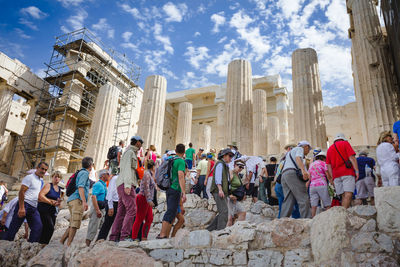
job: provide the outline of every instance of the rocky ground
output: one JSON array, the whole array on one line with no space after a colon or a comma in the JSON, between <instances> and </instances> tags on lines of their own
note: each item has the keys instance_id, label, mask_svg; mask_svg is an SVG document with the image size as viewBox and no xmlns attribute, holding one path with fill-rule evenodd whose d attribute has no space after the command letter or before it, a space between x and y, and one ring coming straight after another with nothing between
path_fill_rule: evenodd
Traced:
<instances>
[{"instance_id":1,"label":"rocky ground","mask_svg":"<svg viewBox=\"0 0 400 267\"><path fill-rule=\"evenodd\" d=\"M155 211L154 224L148 241L139 242L123 242L117 243L106 241L86 247L84 243L88 220L84 220L83 227L79 230L72 246L68 248L63 246L58 242L68 223L69 215L67 210L61 210L57 220L57 229L51 243L43 249L37 244L31 244L21 240L12 242L0 241L0 266L206 266L380 266L400 266L400 260L400 193L400 187L376 189L376 208L371 206L359 206L347 209L336 207L318 215L313 219L275 219L277 209L260 202L255 203L245 202L248 211L245 222L238 222L233 226L220 231L209 232L204 229L215 215L216 206L213 201L202 200L191 194L186 204L185 228L180 230L175 238L160 240L154 239L160 228L160 219L165 211L165 202L161 202Z\"/></svg>"}]
</instances>

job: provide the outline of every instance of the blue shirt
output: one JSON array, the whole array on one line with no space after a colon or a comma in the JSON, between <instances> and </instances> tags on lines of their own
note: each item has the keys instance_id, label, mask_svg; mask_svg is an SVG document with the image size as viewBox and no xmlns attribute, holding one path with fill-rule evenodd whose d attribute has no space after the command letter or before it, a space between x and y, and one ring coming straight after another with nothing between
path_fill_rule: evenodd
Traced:
<instances>
[{"instance_id":1,"label":"blue shirt","mask_svg":"<svg viewBox=\"0 0 400 267\"><path fill-rule=\"evenodd\" d=\"M375 160L372 158L364 156L361 156L357 158L357 162L359 170L359 180L365 178L366 176L365 166L367 165L371 168L372 172L372 177L375 177L373 173L373 169L375 165Z\"/></svg>"},{"instance_id":2,"label":"blue shirt","mask_svg":"<svg viewBox=\"0 0 400 267\"><path fill-rule=\"evenodd\" d=\"M400 120L398 121L396 121L393 126L393 133L396 133L399 137L400 139Z\"/></svg>"},{"instance_id":3,"label":"blue shirt","mask_svg":"<svg viewBox=\"0 0 400 267\"><path fill-rule=\"evenodd\" d=\"M81 199L80 197L78 188L84 188L84 193L86 200L87 201L88 201L89 189L90 188L89 173L87 169L82 168L79 172L76 179L76 184L77 190L69 197L67 202L69 202L76 199Z\"/></svg>"},{"instance_id":4,"label":"blue shirt","mask_svg":"<svg viewBox=\"0 0 400 267\"><path fill-rule=\"evenodd\" d=\"M101 180L100 180L94 184L92 191L92 195L95 195L97 199L97 201L105 201L105 198L107 194L107 187L105 182Z\"/></svg>"}]
</instances>

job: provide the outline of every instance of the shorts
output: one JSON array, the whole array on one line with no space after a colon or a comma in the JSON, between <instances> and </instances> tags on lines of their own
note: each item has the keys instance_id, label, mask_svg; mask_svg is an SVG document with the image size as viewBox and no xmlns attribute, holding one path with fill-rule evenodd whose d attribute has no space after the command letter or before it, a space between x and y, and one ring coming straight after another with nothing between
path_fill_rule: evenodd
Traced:
<instances>
[{"instance_id":1,"label":"shorts","mask_svg":"<svg viewBox=\"0 0 400 267\"><path fill-rule=\"evenodd\" d=\"M355 177L353 176L347 175L349 176L343 176L335 178L334 181L335 190L337 194L337 195L341 195L345 192L349 192L354 193L355 187Z\"/></svg>"},{"instance_id":2,"label":"shorts","mask_svg":"<svg viewBox=\"0 0 400 267\"><path fill-rule=\"evenodd\" d=\"M73 227L74 228L79 229L81 224L83 213L83 209L82 202L80 199L76 199L69 202L68 201L68 206L70 213L70 220L69 227Z\"/></svg>"},{"instance_id":3,"label":"shorts","mask_svg":"<svg viewBox=\"0 0 400 267\"><path fill-rule=\"evenodd\" d=\"M323 205L325 207L331 206L331 198L330 198L327 186L312 186L314 187L310 187L310 198L311 206L313 207L317 207L321 199Z\"/></svg>"},{"instance_id":4,"label":"shorts","mask_svg":"<svg viewBox=\"0 0 400 267\"><path fill-rule=\"evenodd\" d=\"M237 214L245 211L243 207L239 201L237 201L234 203L230 198L228 201L228 215L232 217Z\"/></svg>"},{"instance_id":5,"label":"shorts","mask_svg":"<svg viewBox=\"0 0 400 267\"><path fill-rule=\"evenodd\" d=\"M244 190L246 191L246 194L247 196L251 196L255 198L258 197L258 187L257 185L256 187L254 183L250 183L249 185L249 189Z\"/></svg>"},{"instance_id":6,"label":"shorts","mask_svg":"<svg viewBox=\"0 0 400 267\"><path fill-rule=\"evenodd\" d=\"M373 178L374 177L366 177L362 179L357 181L356 183L356 187L357 191L356 199L365 199L369 197L374 197L374 192L375 182Z\"/></svg>"},{"instance_id":7,"label":"shorts","mask_svg":"<svg viewBox=\"0 0 400 267\"><path fill-rule=\"evenodd\" d=\"M186 160L187 167L190 171L191 170L193 166L191 165L193 165L193 161L190 159L186 159L185 162Z\"/></svg>"}]
</instances>

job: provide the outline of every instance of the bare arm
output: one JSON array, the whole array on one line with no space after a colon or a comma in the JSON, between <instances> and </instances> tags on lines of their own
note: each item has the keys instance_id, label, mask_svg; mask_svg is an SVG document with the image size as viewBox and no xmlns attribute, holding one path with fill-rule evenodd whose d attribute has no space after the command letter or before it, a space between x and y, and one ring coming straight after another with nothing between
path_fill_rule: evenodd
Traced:
<instances>
[{"instance_id":1,"label":"bare arm","mask_svg":"<svg viewBox=\"0 0 400 267\"><path fill-rule=\"evenodd\" d=\"M92 195L92 201L94 209L94 210L97 214L97 215L100 219L101 215L101 212L99 207L98 204L96 195Z\"/></svg>"},{"instance_id":2,"label":"bare arm","mask_svg":"<svg viewBox=\"0 0 400 267\"><path fill-rule=\"evenodd\" d=\"M82 201L82 204L85 212L88 208L88 206L86 198L85 199L84 189L83 187L79 187L78 190L80 197Z\"/></svg>"},{"instance_id":3,"label":"bare arm","mask_svg":"<svg viewBox=\"0 0 400 267\"><path fill-rule=\"evenodd\" d=\"M19 193L19 200L18 198L19 204L19 208L18 215L20 218L25 217L25 212L24 201L25 193L28 189L28 187L22 184Z\"/></svg>"},{"instance_id":4,"label":"bare arm","mask_svg":"<svg viewBox=\"0 0 400 267\"><path fill-rule=\"evenodd\" d=\"M182 202L183 204L186 200L185 187L185 175L183 171L178 171L179 182L182 194Z\"/></svg>"},{"instance_id":5,"label":"bare arm","mask_svg":"<svg viewBox=\"0 0 400 267\"><path fill-rule=\"evenodd\" d=\"M298 166L301 170L303 175L303 179L306 180L310 179L309 178L309 175L307 171L306 170L301 157L296 157L296 162Z\"/></svg>"},{"instance_id":6,"label":"bare arm","mask_svg":"<svg viewBox=\"0 0 400 267\"><path fill-rule=\"evenodd\" d=\"M329 182L332 184L333 184L333 180L331 174L329 173L329 169L328 171L325 171L325 173Z\"/></svg>"},{"instance_id":7,"label":"bare arm","mask_svg":"<svg viewBox=\"0 0 400 267\"><path fill-rule=\"evenodd\" d=\"M351 162L356 173L356 181L358 180L359 176L359 172L357 160L356 161L355 155L353 155L349 157L349 159Z\"/></svg>"},{"instance_id":8,"label":"bare arm","mask_svg":"<svg viewBox=\"0 0 400 267\"><path fill-rule=\"evenodd\" d=\"M332 169L332 168L330 164L327 164L328 172L331 178L332 176L333 178Z\"/></svg>"},{"instance_id":9,"label":"bare arm","mask_svg":"<svg viewBox=\"0 0 400 267\"><path fill-rule=\"evenodd\" d=\"M55 203L56 201L48 199L46 196L46 195L50 190L50 184L46 184L42 189L39 194L38 201L41 202L46 203L51 205L55 205Z\"/></svg>"}]
</instances>

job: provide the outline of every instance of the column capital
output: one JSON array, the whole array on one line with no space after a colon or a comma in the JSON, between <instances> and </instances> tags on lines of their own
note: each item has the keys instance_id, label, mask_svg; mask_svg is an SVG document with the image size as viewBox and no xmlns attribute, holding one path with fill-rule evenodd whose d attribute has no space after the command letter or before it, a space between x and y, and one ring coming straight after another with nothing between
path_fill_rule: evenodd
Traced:
<instances>
[{"instance_id":1,"label":"column capital","mask_svg":"<svg viewBox=\"0 0 400 267\"><path fill-rule=\"evenodd\" d=\"M288 94L286 87L282 87L278 88L274 88L273 90L273 94L276 96L287 96Z\"/></svg>"}]
</instances>

